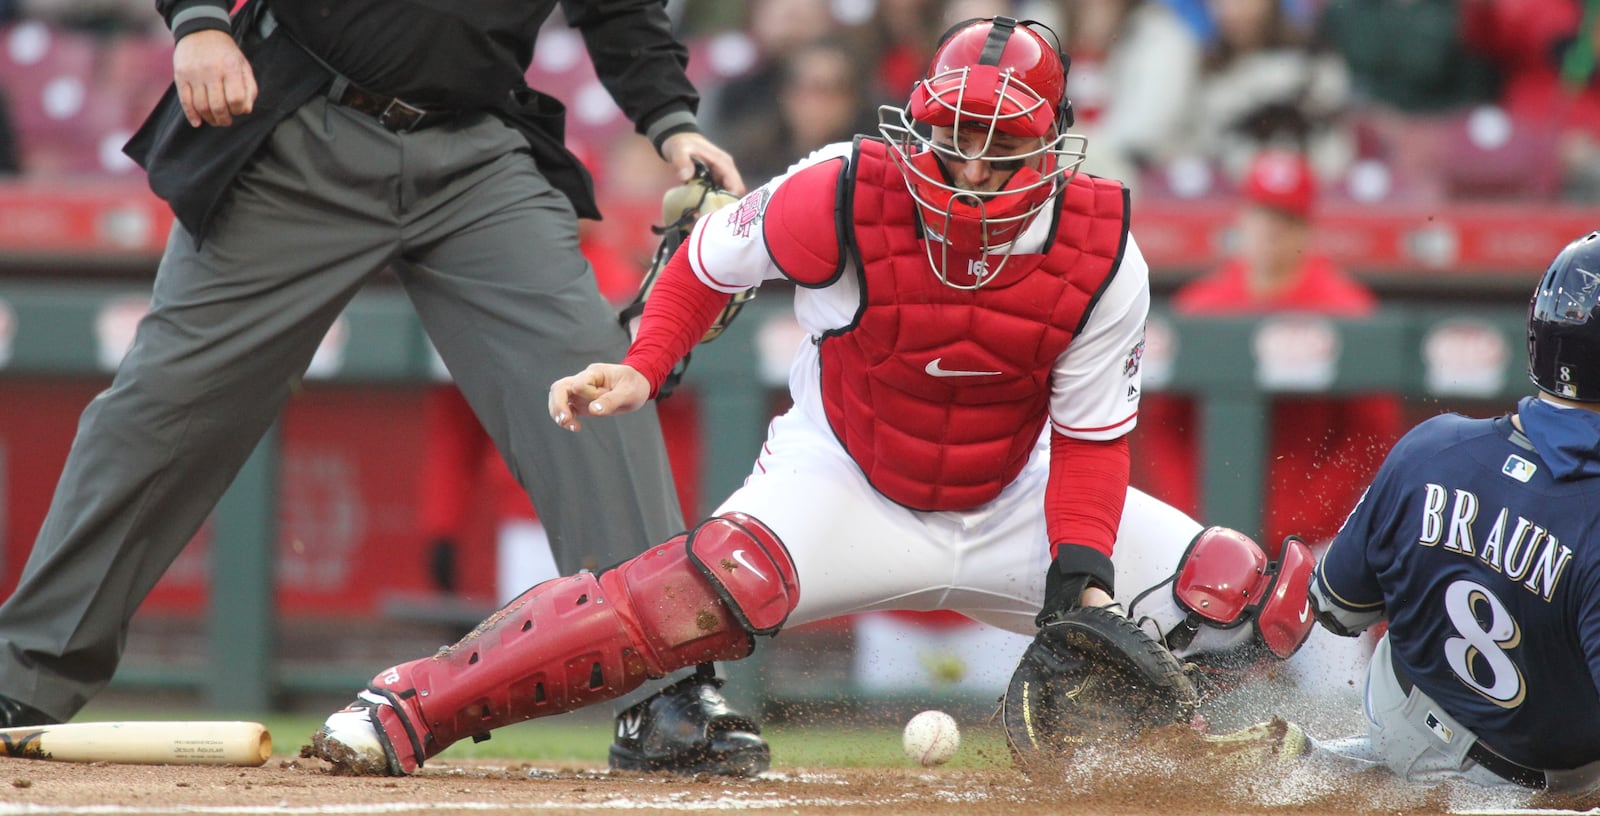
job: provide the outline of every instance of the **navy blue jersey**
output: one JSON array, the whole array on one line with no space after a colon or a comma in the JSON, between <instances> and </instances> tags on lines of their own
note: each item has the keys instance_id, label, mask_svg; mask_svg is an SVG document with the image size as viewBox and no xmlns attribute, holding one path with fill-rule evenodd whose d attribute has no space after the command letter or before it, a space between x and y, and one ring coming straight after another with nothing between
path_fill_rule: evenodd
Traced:
<instances>
[{"instance_id":1,"label":"navy blue jersey","mask_svg":"<svg viewBox=\"0 0 1600 816\"><path fill-rule=\"evenodd\" d=\"M1352 612L1382 609L1387 617L1394 660L1426 694L1498 752L1527 766L1563 770L1600 759L1600 476L1555 469L1508 417L1473 419L1451 414L1434 417L1417 426L1396 445L1319 565L1317 577L1326 598Z\"/></svg>"}]
</instances>

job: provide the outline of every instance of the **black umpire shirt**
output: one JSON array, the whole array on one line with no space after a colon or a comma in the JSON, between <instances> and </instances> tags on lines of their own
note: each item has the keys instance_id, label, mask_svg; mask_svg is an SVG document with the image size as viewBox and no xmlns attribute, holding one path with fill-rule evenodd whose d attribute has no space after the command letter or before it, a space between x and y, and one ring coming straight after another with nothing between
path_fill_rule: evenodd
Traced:
<instances>
[{"instance_id":1,"label":"black umpire shirt","mask_svg":"<svg viewBox=\"0 0 1600 816\"><path fill-rule=\"evenodd\" d=\"M563 145L564 107L557 100L527 88L524 80L540 27L557 6L557 0L269 0L280 30L263 41L252 32L265 0L252 0L229 19L227 0L155 0L177 39L203 29L232 30L251 62L260 89L255 109L226 128L188 126L172 88L125 150L148 171L152 189L171 204L178 218L198 242L232 180L278 123L330 84L334 70L365 90L431 109L494 112L524 133L542 173L571 199L580 216L598 218L588 173ZM695 128L696 92L686 76L687 50L673 38L663 0L558 0L568 23L581 31L599 78L638 131L659 145L667 135Z\"/></svg>"}]
</instances>

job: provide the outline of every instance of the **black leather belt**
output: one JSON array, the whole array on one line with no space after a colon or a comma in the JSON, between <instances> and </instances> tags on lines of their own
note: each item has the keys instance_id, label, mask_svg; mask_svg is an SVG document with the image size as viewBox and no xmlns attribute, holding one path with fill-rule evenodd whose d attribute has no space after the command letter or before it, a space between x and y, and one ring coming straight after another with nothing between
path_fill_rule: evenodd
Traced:
<instances>
[{"instance_id":1,"label":"black leather belt","mask_svg":"<svg viewBox=\"0 0 1600 816\"><path fill-rule=\"evenodd\" d=\"M1528 767L1507 758L1495 752L1483 743L1481 739L1475 739L1465 755L1470 759L1503 779L1528 788L1542 790L1547 787L1547 778L1544 771ZM1394 676L1403 694L1409 695L1415 684L1402 670L1399 665L1391 661Z\"/></svg>"},{"instance_id":2,"label":"black leather belt","mask_svg":"<svg viewBox=\"0 0 1600 816\"><path fill-rule=\"evenodd\" d=\"M379 95L364 90L351 83L345 82L341 90L329 94L330 101L374 117L382 127L392 132L403 133L440 123L454 116L454 111L427 110L409 104L397 98Z\"/></svg>"}]
</instances>

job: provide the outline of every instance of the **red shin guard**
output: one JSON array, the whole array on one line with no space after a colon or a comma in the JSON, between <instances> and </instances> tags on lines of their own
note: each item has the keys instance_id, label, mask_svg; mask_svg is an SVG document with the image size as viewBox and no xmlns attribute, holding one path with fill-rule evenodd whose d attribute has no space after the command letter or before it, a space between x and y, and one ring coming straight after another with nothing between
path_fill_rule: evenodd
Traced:
<instances>
[{"instance_id":1,"label":"red shin guard","mask_svg":"<svg viewBox=\"0 0 1600 816\"><path fill-rule=\"evenodd\" d=\"M399 665L376 676L370 688L392 702L377 712L400 772L409 772L462 737L484 738L491 729L532 718L566 712L625 694L648 680L692 664L743 658L753 651L755 634L775 634L799 600L795 568L780 540L760 522L739 513L714 518L600 575L585 573L539 584L505 606L460 641L427 658Z\"/></svg>"}]
</instances>

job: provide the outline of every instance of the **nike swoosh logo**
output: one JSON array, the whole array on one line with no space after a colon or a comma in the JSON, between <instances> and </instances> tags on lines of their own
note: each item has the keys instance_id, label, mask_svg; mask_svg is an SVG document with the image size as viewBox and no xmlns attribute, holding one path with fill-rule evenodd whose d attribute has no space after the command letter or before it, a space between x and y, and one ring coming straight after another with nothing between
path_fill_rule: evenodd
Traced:
<instances>
[{"instance_id":1,"label":"nike swoosh logo","mask_svg":"<svg viewBox=\"0 0 1600 816\"><path fill-rule=\"evenodd\" d=\"M1301 608L1299 615L1299 622L1303 624L1307 622L1309 615L1309 602Z\"/></svg>"},{"instance_id":2,"label":"nike swoosh logo","mask_svg":"<svg viewBox=\"0 0 1600 816\"><path fill-rule=\"evenodd\" d=\"M747 559L744 549L737 549L731 553L731 557L738 563L753 573L763 581L768 581L767 577Z\"/></svg>"},{"instance_id":3,"label":"nike swoosh logo","mask_svg":"<svg viewBox=\"0 0 1600 816\"><path fill-rule=\"evenodd\" d=\"M946 369L941 367L942 357L931 360L925 368L925 372L931 376L938 377L955 377L990 376L1003 374L1003 371L979 371Z\"/></svg>"}]
</instances>

